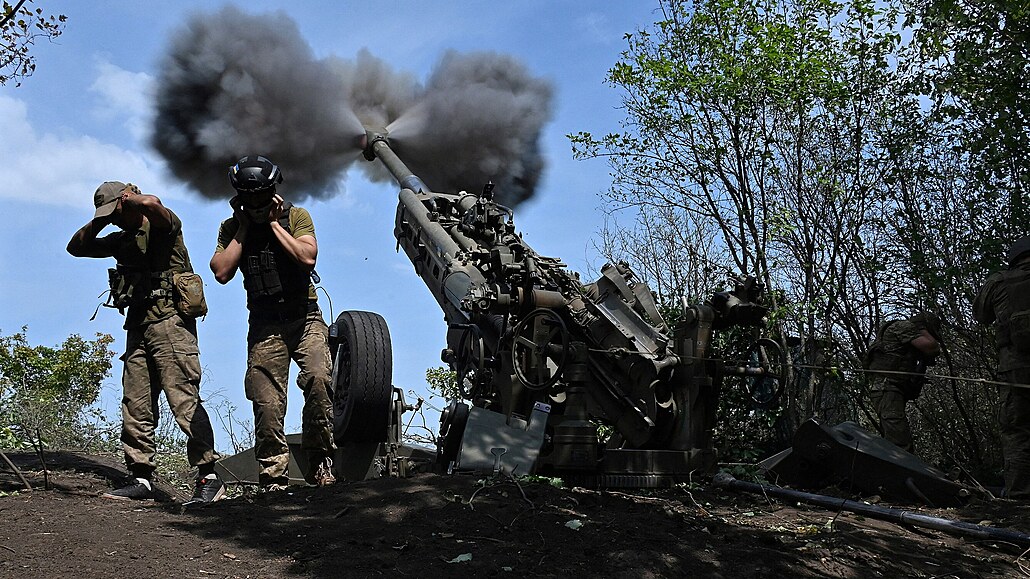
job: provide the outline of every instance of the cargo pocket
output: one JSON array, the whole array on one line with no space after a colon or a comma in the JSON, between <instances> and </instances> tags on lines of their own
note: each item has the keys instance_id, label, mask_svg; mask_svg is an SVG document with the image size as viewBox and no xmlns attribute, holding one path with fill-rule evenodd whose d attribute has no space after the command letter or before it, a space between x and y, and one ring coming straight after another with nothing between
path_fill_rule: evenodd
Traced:
<instances>
[{"instance_id":1,"label":"cargo pocket","mask_svg":"<svg viewBox=\"0 0 1030 579\"><path fill-rule=\"evenodd\" d=\"M177 327L177 336L171 340L171 345L175 360L187 380L192 383L199 385L201 378L201 367L199 359L199 351L196 336L183 327Z\"/></svg>"}]
</instances>

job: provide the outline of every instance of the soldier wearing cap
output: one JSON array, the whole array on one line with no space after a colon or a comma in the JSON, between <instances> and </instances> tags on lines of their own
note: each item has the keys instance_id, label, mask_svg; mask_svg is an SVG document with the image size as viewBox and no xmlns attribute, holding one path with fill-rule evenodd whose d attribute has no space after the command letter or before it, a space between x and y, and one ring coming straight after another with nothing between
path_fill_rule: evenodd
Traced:
<instances>
[{"instance_id":1,"label":"soldier wearing cap","mask_svg":"<svg viewBox=\"0 0 1030 579\"><path fill-rule=\"evenodd\" d=\"M934 364L941 347L939 341L940 319L929 313L921 313L904 320L889 321L881 325L865 357L865 367L871 372L870 401L877 414L884 438L911 453L914 449L912 433L906 411L906 403L917 398L921 393L927 367Z\"/></svg>"},{"instance_id":2,"label":"soldier wearing cap","mask_svg":"<svg viewBox=\"0 0 1030 579\"><path fill-rule=\"evenodd\" d=\"M94 194L95 216L73 235L66 249L75 257L115 258L118 266L109 270L111 289L109 304L125 314L126 350L123 356L122 441L126 464L135 479L125 486L104 494L108 498L127 500L155 498L151 477L155 469L155 437L160 393L164 392L176 422L185 434L188 460L199 471L192 502L208 503L218 500L224 495L224 485L215 477L214 466L219 457L214 448L213 430L200 398L201 369L194 312L180 313L174 279L188 279L196 283L183 237L181 220L155 196L144 194L134 185L110 180L100 185ZM97 237L108 224L120 229L103 237Z\"/></svg>"},{"instance_id":3,"label":"soldier wearing cap","mask_svg":"<svg viewBox=\"0 0 1030 579\"><path fill-rule=\"evenodd\" d=\"M1008 269L995 273L989 277L974 301L973 308L974 317L982 324L995 326L998 357L997 380L1015 385L1003 388L1000 424L1004 464L1005 496L1016 499L1030 499L1030 297L1030 235L1013 242L1008 253Z\"/></svg>"}]
</instances>

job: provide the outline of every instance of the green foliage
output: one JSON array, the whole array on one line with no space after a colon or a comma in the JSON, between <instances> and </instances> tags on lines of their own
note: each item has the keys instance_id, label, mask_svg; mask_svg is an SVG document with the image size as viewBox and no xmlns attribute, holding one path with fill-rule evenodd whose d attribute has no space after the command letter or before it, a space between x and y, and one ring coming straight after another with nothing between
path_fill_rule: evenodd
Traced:
<instances>
[{"instance_id":1,"label":"green foliage","mask_svg":"<svg viewBox=\"0 0 1030 579\"><path fill-rule=\"evenodd\" d=\"M1030 183L1030 167L1012 160L1024 158L1030 147L1030 102L1027 98L1025 80L1030 72L1030 6L1023 0L994 0L987 2L964 0L911 0L909 23L914 29L913 51L909 63L914 89L928 95L932 108L931 113L957 142L969 163L964 176L984 192L1000 195L1006 216L995 224L1011 234L1024 235L1028 210L1025 192Z\"/></svg>"},{"instance_id":2,"label":"green foliage","mask_svg":"<svg viewBox=\"0 0 1030 579\"><path fill-rule=\"evenodd\" d=\"M541 484L551 486L555 488L564 488L564 481L558 477L551 477L534 475L515 476L518 482L522 484Z\"/></svg>"},{"instance_id":3,"label":"green foliage","mask_svg":"<svg viewBox=\"0 0 1030 579\"><path fill-rule=\"evenodd\" d=\"M16 82L16 87L21 85L20 79L31 76L36 69L35 59L30 50L37 40L43 39L52 40L61 35L67 18L65 15L46 15L42 8L31 8L32 0L13 3L5 0L0 11L0 86L12 80Z\"/></svg>"},{"instance_id":4,"label":"green foliage","mask_svg":"<svg viewBox=\"0 0 1030 579\"><path fill-rule=\"evenodd\" d=\"M614 426L598 421L592 421L596 428L598 441L602 445L606 444L610 439L612 435L616 433Z\"/></svg>"},{"instance_id":5,"label":"green foliage","mask_svg":"<svg viewBox=\"0 0 1030 579\"><path fill-rule=\"evenodd\" d=\"M27 327L20 332L9 336L0 336L0 444L7 446L29 446L39 434L44 444L53 447L81 447L95 441L106 429L96 427L101 418L92 407L99 397L102 381L110 375L112 352L108 346L114 341L110 335L100 334L92 341L76 335L69 336L59 347L31 346L27 338Z\"/></svg>"},{"instance_id":6,"label":"green foliage","mask_svg":"<svg viewBox=\"0 0 1030 579\"><path fill-rule=\"evenodd\" d=\"M781 440L811 415L832 421L857 420L876 430L860 369L861 356L881 321L928 310L941 316L951 357L941 373L973 378L990 377L995 355L989 332L972 321L969 304L987 273L1001 267L1005 246L1026 231L1028 170L1030 102L1023 89L1030 72L1030 11L1025 2L948 0L761 0L659 0L659 21L625 36L626 49L608 73L608 83L622 92L626 117L620 130L602 135L586 130L568 135L578 158L604 158L612 167L613 185L604 198L609 215L598 248L612 261L625 260L650 284L662 303L703 299L729 272L755 275L770 289L772 329L790 355L785 403L779 415L756 413L739 390L726 389L720 408L719 446L732 457L768 442L758 431L774 426ZM998 469L996 392L935 379L911 412L921 456L931 462L964 464L979 472Z\"/></svg>"},{"instance_id":7,"label":"green foliage","mask_svg":"<svg viewBox=\"0 0 1030 579\"><path fill-rule=\"evenodd\" d=\"M426 371L426 380L430 390L444 398L448 402L457 400L461 400L461 397L457 382L457 373L443 366L439 367L429 368Z\"/></svg>"},{"instance_id":8,"label":"green foliage","mask_svg":"<svg viewBox=\"0 0 1030 579\"><path fill-rule=\"evenodd\" d=\"M743 378L727 379L719 400L714 438L714 444L719 453L720 462L752 464L776 451L781 450L774 427L782 412L781 407L766 410L755 408L749 396L740 383ZM734 476L741 478L737 472L733 472Z\"/></svg>"}]
</instances>

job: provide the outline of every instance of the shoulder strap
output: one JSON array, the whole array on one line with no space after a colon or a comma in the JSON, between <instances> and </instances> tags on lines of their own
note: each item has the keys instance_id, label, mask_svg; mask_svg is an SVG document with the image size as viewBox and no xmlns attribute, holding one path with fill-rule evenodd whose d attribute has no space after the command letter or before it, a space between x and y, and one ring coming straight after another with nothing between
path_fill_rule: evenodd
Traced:
<instances>
[{"instance_id":1,"label":"shoulder strap","mask_svg":"<svg viewBox=\"0 0 1030 579\"><path fill-rule=\"evenodd\" d=\"M292 202L286 201L283 206L283 212L278 220L278 221L282 227L292 234L292 230L290 226L290 213L293 206Z\"/></svg>"}]
</instances>

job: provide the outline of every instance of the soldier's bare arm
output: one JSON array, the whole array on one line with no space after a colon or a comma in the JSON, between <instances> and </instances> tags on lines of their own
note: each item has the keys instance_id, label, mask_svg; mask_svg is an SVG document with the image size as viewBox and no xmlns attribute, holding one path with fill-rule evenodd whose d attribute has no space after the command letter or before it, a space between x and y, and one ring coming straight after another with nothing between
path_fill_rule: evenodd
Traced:
<instances>
[{"instance_id":1,"label":"soldier's bare arm","mask_svg":"<svg viewBox=\"0 0 1030 579\"><path fill-rule=\"evenodd\" d=\"M227 247L220 252L216 251L212 257L209 266L214 275L216 280L221 284L226 284L235 276L242 253L242 245L234 238Z\"/></svg>"},{"instance_id":2,"label":"soldier's bare arm","mask_svg":"<svg viewBox=\"0 0 1030 579\"><path fill-rule=\"evenodd\" d=\"M234 212L235 224L230 220L223 224L219 232L218 246L210 261L209 266L219 284L226 284L235 276L242 254L243 246L249 227L249 220L240 208L234 206Z\"/></svg>"},{"instance_id":3,"label":"soldier's bare arm","mask_svg":"<svg viewBox=\"0 0 1030 579\"><path fill-rule=\"evenodd\" d=\"M923 329L915 339L911 340L910 344L917 350L928 357L936 357L941 351L941 346L937 339L932 336L928 330Z\"/></svg>"},{"instance_id":4,"label":"soldier's bare arm","mask_svg":"<svg viewBox=\"0 0 1030 579\"><path fill-rule=\"evenodd\" d=\"M94 218L78 230L73 235L67 246L67 252L76 257L94 257L99 258L112 256L111 248L96 236L110 223L110 217Z\"/></svg>"},{"instance_id":5,"label":"soldier's bare arm","mask_svg":"<svg viewBox=\"0 0 1030 579\"><path fill-rule=\"evenodd\" d=\"M317 242L313 236L305 235L296 239L276 222L272 222L272 229L281 244L289 256L306 271L312 270L315 266L317 255Z\"/></svg>"},{"instance_id":6,"label":"soldier's bare arm","mask_svg":"<svg viewBox=\"0 0 1030 579\"><path fill-rule=\"evenodd\" d=\"M242 240L237 233L224 249L220 251L216 251L212 257L209 265L217 281L221 284L226 284L235 276L242 254Z\"/></svg>"},{"instance_id":7,"label":"soldier's bare arm","mask_svg":"<svg viewBox=\"0 0 1030 579\"><path fill-rule=\"evenodd\" d=\"M283 199L277 194L274 198L275 202L271 211L270 218L271 229L279 242L290 257L306 271L310 271L315 267L318 249L315 237L311 235L302 235L296 238L280 224L278 220L282 216L283 204Z\"/></svg>"},{"instance_id":8,"label":"soldier's bare arm","mask_svg":"<svg viewBox=\"0 0 1030 579\"><path fill-rule=\"evenodd\" d=\"M139 211L150 221L151 227L164 231L170 230L172 226L171 214L163 205L157 196L139 193L128 187L122 192L121 203L123 209Z\"/></svg>"}]
</instances>

